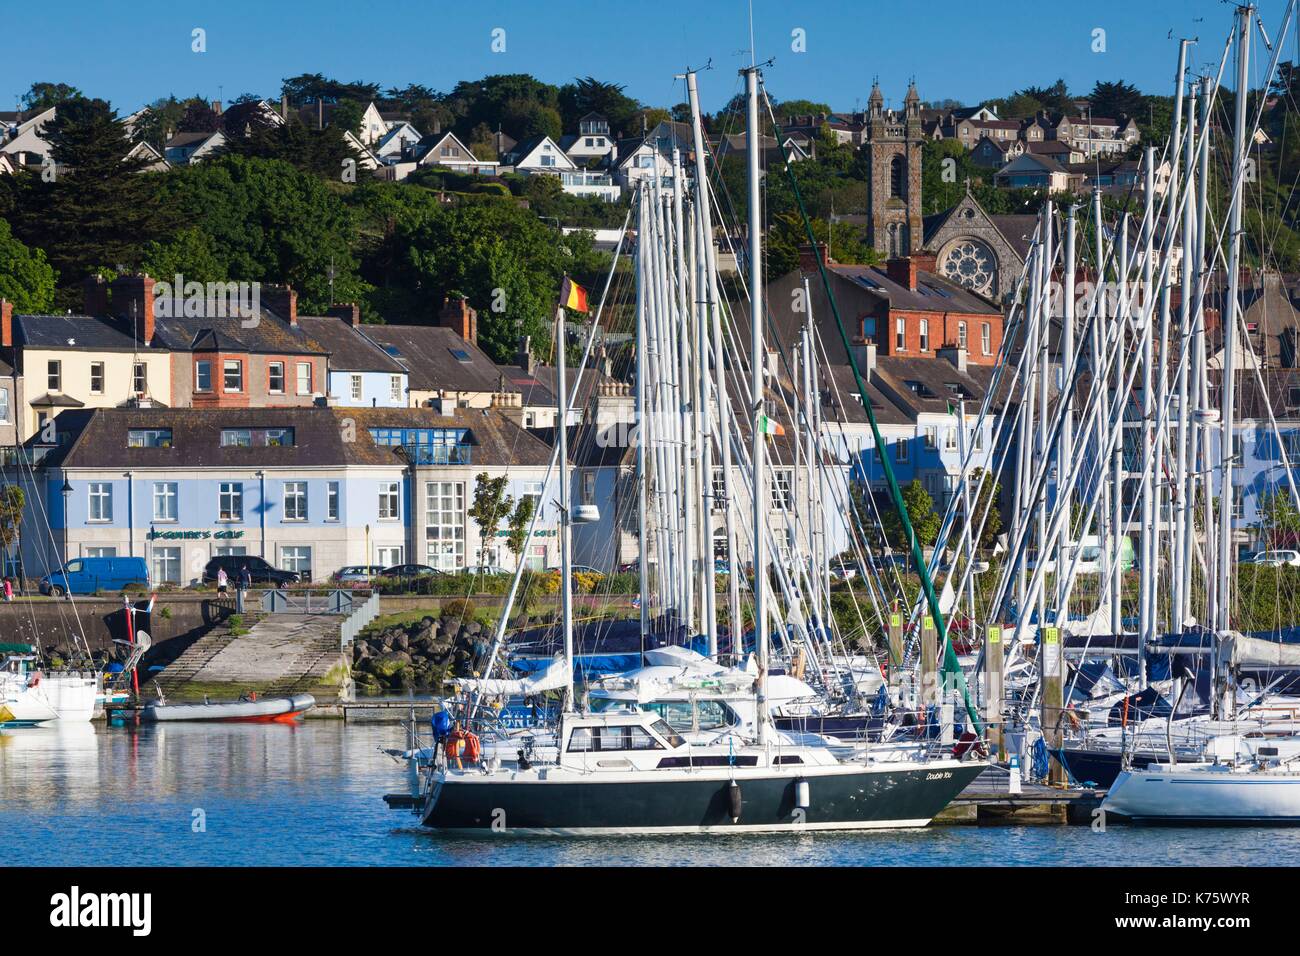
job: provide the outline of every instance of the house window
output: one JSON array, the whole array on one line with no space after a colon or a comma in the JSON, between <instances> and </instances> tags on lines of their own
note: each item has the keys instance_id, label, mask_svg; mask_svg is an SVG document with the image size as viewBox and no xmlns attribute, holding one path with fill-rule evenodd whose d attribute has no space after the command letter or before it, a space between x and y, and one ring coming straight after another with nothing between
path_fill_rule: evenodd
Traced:
<instances>
[{"instance_id":1,"label":"house window","mask_svg":"<svg viewBox=\"0 0 1300 956\"><path fill-rule=\"evenodd\" d=\"M583 474L582 479L582 504L593 504L596 500L596 472L588 472Z\"/></svg>"},{"instance_id":2,"label":"house window","mask_svg":"<svg viewBox=\"0 0 1300 956\"><path fill-rule=\"evenodd\" d=\"M991 355L991 324L986 322L981 324L981 342L983 355Z\"/></svg>"},{"instance_id":3,"label":"house window","mask_svg":"<svg viewBox=\"0 0 1300 956\"><path fill-rule=\"evenodd\" d=\"M282 428L269 428L265 430L265 440L267 447L291 447L295 444L293 428L286 427Z\"/></svg>"},{"instance_id":4,"label":"house window","mask_svg":"<svg viewBox=\"0 0 1300 956\"><path fill-rule=\"evenodd\" d=\"M896 198L904 198L906 189L906 172L904 158L900 155L895 155L891 161L890 176L890 196Z\"/></svg>"},{"instance_id":5,"label":"house window","mask_svg":"<svg viewBox=\"0 0 1300 956\"><path fill-rule=\"evenodd\" d=\"M958 446L957 437L957 428L946 428L944 431L945 440L944 441L944 448L948 451L956 451Z\"/></svg>"},{"instance_id":6,"label":"house window","mask_svg":"<svg viewBox=\"0 0 1300 956\"><path fill-rule=\"evenodd\" d=\"M771 495L771 507L773 511L787 511L793 509L793 489L792 472L788 469L777 469L772 472Z\"/></svg>"},{"instance_id":7,"label":"house window","mask_svg":"<svg viewBox=\"0 0 1300 956\"><path fill-rule=\"evenodd\" d=\"M283 521L305 521L307 517L307 483L303 481L291 481L284 484L284 506Z\"/></svg>"},{"instance_id":8,"label":"house window","mask_svg":"<svg viewBox=\"0 0 1300 956\"><path fill-rule=\"evenodd\" d=\"M339 521L339 509L340 483L337 481L331 481L327 483L327 509L326 520L331 521Z\"/></svg>"},{"instance_id":9,"label":"house window","mask_svg":"<svg viewBox=\"0 0 1300 956\"><path fill-rule=\"evenodd\" d=\"M908 461L908 449L909 441L905 439L895 441L894 445L896 462L903 463Z\"/></svg>"},{"instance_id":10,"label":"house window","mask_svg":"<svg viewBox=\"0 0 1300 956\"><path fill-rule=\"evenodd\" d=\"M351 399L356 402L362 401L363 393L363 377L357 373L350 376L350 383Z\"/></svg>"},{"instance_id":11,"label":"house window","mask_svg":"<svg viewBox=\"0 0 1300 956\"><path fill-rule=\"evenodd\" d=\"M0 423L9 423L10 419L10 407L9 392L7 388L0 388Z\"/></svg>"},{"instance_id":12,"label":"house window","mask_svg":"<svg viewBox=\"0 0 1300 956\"><path fill-rule=\"evenodd\" d=\"M896 335L896 351L906 351L906 319L899 317L896 321L895 331Z\"/></svg>"},{"instance_id":13,"label":"house window","mask_svg":"<svg viewBox=\"0 0 1300 956\"><path fill-rule=\"evenodd\" d=\"M195 392L208 392L212 390L211 367L211 362L206 360L200 360L195 363Z\"/></svg>"},{"instance_id":14,"label":"house window","mask_svg":"<svg viewBox=\"0 0 1300 956\"><path fill-rule=\"evenodd\" d=\"M978 426L972 429L973 441L973 448L975 452L982 452L984 449L984 433L982 427Z\"/></svg>"},{"instance_id":15,"label":"house window","mask_svg":"<svg viewBox=\"0 0 1300 956\"><path fill-rule=\"evenodd\" d=\"M279 394L284 392L285 379L284 378L284 363L280 362L269 362L268 388L269 392Z\"/></svg>"},{"instance_id":16,"label":"house window","mask_svg":"<svg viewBox=\"0 0 1300 956\"><path fill-rule=\"evenodd\" d=\"M305 580L311 580L311 566L312 550L311 546L281 546L281 570L297 572Z\"/></svg>"},{"instance_id":17,"label":"house window","mask_svg":"<svg viewBox=\"0 0 1300 956\"><path fill-rule=\"evenodd\" d=\"M219 521L239 522L243 520L242 482L221 482L219 489Z\"/></svg>"},{"instance_id":18,"label":"house window","mask_svg":"<svg viewBox=\"0 0 1300 956\"><path fill-rule=\"evenodd\" d=\"M430 565L443 570L452 570L464 566L465 542L465 498L464 483L432 481L425 484L426 509L426 560Z\"/></svg>"},{"instance_id":19,"label":"house window","mask_svg":"<svg viewBox=\"0 0 1300 956\"><path fill-rule=\"evenodd\" d=\"M862 334L865 342L872 343L876 342L877 326L877 320L873 317L864 317L862 321Z\"/></svg>"},{"instance_id":20,"label":"house window","mask_svg":"<svg viewBox=\"0 0 1300 956\"><path fill-rule=\"evenodd\" d=\"M94 395L102 395L104 391L104 362L92 362L90 366L90 392Z\"/></svg>"},{"instance_id":21,"label":"house window","mask_svg":"<svg viewBox=\"0 0 1300 956\"><path fill-rule=\"evenodd\" d=\"M177 584L181 583L180 573L181 557L181 551L180 547L171 546L167 547L155 546L152 550L152 575L154 584L164 583Z\"/></svg>"},{"instance_id":22,"label":"house window","mask_svg":"<svg viewBox=\"0 0 1300 956\"><path fill-rule=\"evenodd\" d=\"M133 366L133 392L138 395L143 395L147 393L147 383L146 366L142 363L136 362Z\"/></svg>"},{"instance_id":23,"label":"house window","mask_svg":"<svg viewBox=\"0 0 1300 956\"><path fill-rule=\"evenodd\" d=\"M389 567L401 564L403 560L402 555L403 550L401 546L387 546L385 547L378 547L376 550L378 564L384 567Z\"/></svg>"},{"instance_id":24,"label":"house window","mask_svg":"<svg viewBox=\"0 0 1300 956\"><path fill-rule=\"evenodd\" d=\"M392 375L390 378L390 399L395 403L401 403L403 400L401 375Z\"/></svg>"},{"instance_id":25,"label":"house window","mask_svg":"<svg viewBox=\"0 0 1300 956\"><path fill-rule=\"evenodd\" d=\"M153 486L153 521L173 522L178 520L177 506L178 492L178 482L155 482Z\"/></svg>"},{"instance_id":26,"label":"house window","mask_svg":"<svg viewBox=\"0 0 1300 956\"><path fill-rule=\"evenodd\" d=\"M251 431L247 429L223 429L221 433L221 447L251 447Z\"/></svg>"},{"instance_id":27,"label":"house window","mask_svg":"<svg viewBox=\"0 0 1300 956\"><path fill-rule=\"evenodd\" d=\"M936 449L938 446L937 437L938 439L938 430L936 426L925 426L924 433L925 447L930 450Z\"/></svg>"},{"instance_id":28,"label":"house window","mask_svg":"<svg viewBox=\"0 0 1300 956\"><path fill-rule=\"evenodd\" d=\"M247 552L246 546L240 545L219 545L214 548L214 556L244 556Z\"/></svg>"},{"instance_id":29,"label":"house window","mask_svg":"<svg viewBox=\"0 0 1300 956\"><path fill-rule=\"evenodd\" d=\"M726 506L726 483L724 469L714 467L712 477L712 495L711 510L717 512L724 511Z\"/></svg>"},{"instance_id":30,"label":"house window","mask_svg":"<svg viewBox=\"0 0 1300 956\"><path fill-rule=\"evenodd\" d=\"M1244 486L1238 485L1234 485L1232 491L1232 518L1237 519L1241 519L1244 515Z\"/></svg>"},{"instance_id":31,"label":"house window","mask_svg":"<svg viewBox=\"0 0 1300 956\"><path fill-rule=\"evenodd\" d=\"M399 499L400 493L399 482L393 481L379 482L379 501L378 516L380 520L395 520L399 518Z\"/></svg>"},{"instance_id":32,"label":"house window","mask_svg":"<svg viewBox=\"0 0 1300 956\"><path fill-rule=\"evenodd\" d=\"M61 360L49 360L47 363L47 386L50 391L56 392L61 390Z\"/></svg>"},{"instance_id":33,"label":"house window","mask_svg":"<svg viewBox=\"0 0 1300 956\"><path fill-rule=\"evenodd\" d=\"M85 557L111 558L117 556L117 548L113 546L90 546L85 548L84 553Z\"/></svg>"},{"instance_id":34,"label":"house window","mask_svg":"<svg viewBox=\"0 0 1300 956\"><path fill-rule=\"evenodd\" d=\"M104 482L91 482L88 486L88 520L92 522L110 522L112 518L112 487L110 483Z\"/></svg>"},{"instance_id":35,"label":"house window","mask_svg":"<svg viewBox=\"0 0 1300 956\"><path fill-rule=\"evenodd\" d=\"M928 320L921 318L919 326L919 350L923 352L929 351L929 331Z\"/></svg>"},{"instance_id":36,"label":"house window","mask_svg":"<svg viewBox=\"0 0 1300 956\"><path fill-rule=\"evenodd\" d=\"M967 348L967 329L965 321L959 321L957 325L957 338L958 346L963 349Z\"/></svg>"},{"instance_id":37,"label":"house window","mask_svg":"<svg viewBox=\"0 0 1300 956\"><path fill-rule=\"evenodd\" d=\"M243 383L242 370L242 362L238 360L226 360L223 365L224 387L225 392L241 392Z\"/></svg>"},{"instance_id":38,"label":"house window","mask_svg":"<svg viewBox=\"0 0 1300 956\"><path fill-rule=\"evenodd\" d=\"M170 447L172 442L172 431L169 427L165 429L128 429L128 447Z\"/></svg>"},{"instance_id":39,"label":"house window","mask_svg":"<svg viewBox=\"0 0 1300 956\"><path fill-rule=\"evenodd\" d=\"M297 391L298 395L310 395L312 392L312 364L309 362L299 362L297 365Z\"/></svg>"}]
</instances>

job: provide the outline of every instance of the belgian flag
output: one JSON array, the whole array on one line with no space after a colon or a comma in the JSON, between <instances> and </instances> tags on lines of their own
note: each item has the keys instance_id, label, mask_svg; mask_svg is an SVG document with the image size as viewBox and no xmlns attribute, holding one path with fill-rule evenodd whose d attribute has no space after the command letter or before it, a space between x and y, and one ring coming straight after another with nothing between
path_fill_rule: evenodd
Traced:
<instances>
[{"instance_id":1,"label":"belgian flag","mask_svg":"<svg viewBox=\"0 0 1300 956\"><path fill-rule=\"evenodd\" d=\"M565 275L560 292L560 306L570 311L585 313L589 312L587 291Z\"/></svg>"}]
</instances>

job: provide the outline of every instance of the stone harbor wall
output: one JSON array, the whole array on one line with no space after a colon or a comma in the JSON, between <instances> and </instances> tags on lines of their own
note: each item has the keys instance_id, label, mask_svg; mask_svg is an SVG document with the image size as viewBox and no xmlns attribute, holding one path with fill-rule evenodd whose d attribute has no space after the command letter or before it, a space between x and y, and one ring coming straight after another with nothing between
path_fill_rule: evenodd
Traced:
<instances>
[{"instance_id":1,"label":"stone harbor wall","mask_svg":"<svg viewBox=\"0 0 1300 956\"><path fill-rule=\"evenodd\" d=\"M352 674L358 694L419 688L441 689L451 677L469 676L475 660L483 660L491 648L492 629L464 614L448 608L439 616L432 612L421 619L368 632L353 642Z\"/></svg>"}]
</instances>

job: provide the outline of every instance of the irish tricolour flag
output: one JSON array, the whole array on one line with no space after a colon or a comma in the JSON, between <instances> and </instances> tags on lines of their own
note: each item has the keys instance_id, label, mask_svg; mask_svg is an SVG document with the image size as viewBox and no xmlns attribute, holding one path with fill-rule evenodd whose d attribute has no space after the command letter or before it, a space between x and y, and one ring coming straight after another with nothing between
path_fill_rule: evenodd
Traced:
<instances>
[{"instance_id":1,"label":"irish tricolour flag","mask_svg":"<svg viewBox=\"0 0 1300 956\"><path fill-rule=\"evenodd\" d=\"M785 430L781 424L768 416L760 414L758 418L759 429L762 434L774 436L785 435Z\"/></svg>"}]
</instances>

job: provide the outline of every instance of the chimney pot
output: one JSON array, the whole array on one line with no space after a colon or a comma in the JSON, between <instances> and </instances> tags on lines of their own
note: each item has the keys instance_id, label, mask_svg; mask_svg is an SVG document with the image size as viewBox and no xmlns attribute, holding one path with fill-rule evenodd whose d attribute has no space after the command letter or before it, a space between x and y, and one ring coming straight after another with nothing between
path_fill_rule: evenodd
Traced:
<instances>
[{"instance_id":1,"label":"chimney pot","mask_svg":"<svg viewBox=\"0 0 1300 956\"><path fill-rule=\"evenodd\" d=\"M13 346L12 318L13 314L13 304L6 299L0 298L0 346L8 348Z\"/></svg>"},{"instance_id":2,"label":"chimney pot","mask_svg":"<svg viewBox=\"0 0 1300 956\"><path fill-rule=\"evenodd\" d=\"M147 345L151 343L155 330L155 305L154 290L155 280L144 273L121 275L111 284L113 311L118 317L131 320L134 325L134 332L138 339Z\"/></svg>"},{"instance_id":3,"label":"chimney pot","mask_svg":"<svg viewBox=\"0 0 1300 956\"><path fill-rule=\"evenodd\" d=\"M886 273L891 280L906 287L911 291L915 291L917 287L917 264L913 258L909 257L890 258L886 264Z\"/></svg>"},{"instance_id":4,"label":"chimney pot","mask_svg":"<svg viewBox=\"0 0 1300 956\"><path fill-rule=\"evenodd\" d=\"M103 277L96 274L87 277L83 283L83 307L86 315L94 317L101 317L109 315L108 286Z\"/></svg>"},{"instance_id":5,"label":"chimney pot","mask_svg":"<svg viewBox=\"0 0 1300 956\"><path fill-rule=\"evenodd\" d=\"M289 284L269 286L264 293L267 306L275 313L286 321L290 327L296 328L298 324L297 319L297 302L298 294Z\"/></svg>"}]
</instances>

